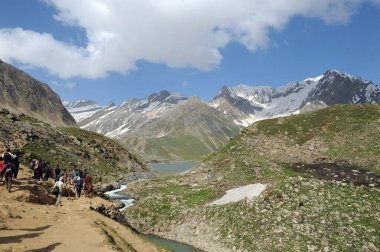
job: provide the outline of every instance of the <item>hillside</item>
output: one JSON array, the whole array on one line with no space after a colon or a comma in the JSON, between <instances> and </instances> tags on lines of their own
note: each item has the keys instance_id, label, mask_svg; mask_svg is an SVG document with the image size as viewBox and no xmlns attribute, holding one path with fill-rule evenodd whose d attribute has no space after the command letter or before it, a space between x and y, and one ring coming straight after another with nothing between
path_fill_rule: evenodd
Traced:
<instances>
[{"instance_id":1,"label":"hillside","mask_svg":"<svg viewBox=\"0 0 380 252\"><path fill-rule=\"evenodd\" d=\"M228 141L229 138L237 134L239 128L216 111L197 98L193 97L177 106L163 116L155 119L137 129L134 134L127 134L119 140L121 142L141 155L151 159L186 160L196 160L205 155L214 151Z\"/></svg>"},{"instance_id":2,"label":"hillside","mask_svg":"<svg viewBox=\"0 0 380 252\"><path fill-rule=\"evenodd\" d=\"M152 232L165 237L189 243L208 251L379 251L380 244L380 105L338 105L319 110L311 113L261 121L246 128L221 149L207 157L200 166L187 173L177 176L134 183L126 191L139 201L127 211L126 215L137 229ZM260 196L220 205L207 205L211 202L223 196L227 190L258 183L267 187Z\"/></svg>"},{"instance_id":3,"label":"hillside","mask_svg":"<svg viewBox=\"0 0 380 252\"><path fill-rule=\"evenodd\" d=\"M212 152L225 143L241 129L225 116L196 97L186 98L177 93L164 91L150 95L147 99L133 99L125 102L119 106L112 104L102 107L90 101L82 100L66 104L67 108L78 121L78 125L84 129L102 134L117 140L147 160L198 160L204 155Z\"/></svg>"},{"instance_id":4,"label":"hillside","mask_svg":"<svg viewBox=\"0 0 380 252\"><path fill-rule=\"evenodd\" d=\"M24 115L15 116L10 114L4 109L0 114L0 140L9 142L12 150L18 149L22 154L22 160L27 166L35 158L43 159L50 162L51 166L54 167L58 164L65 169L76 167L83 169L87 169L93 176L96 183L95 186L100 187L102 183L111 182L117 180L124 180L130 175L147 171L146 166L122 146L116 142L99 134L85 131L78 128L72 128L68 127L60 128L53 128L48 124Z\"/></svg>"},{"instance_id":5,"label":"hillside","mask_svg":"<svg viewBox=\"0 0 380 252\"><path fill-rule=\"evenodd\" d=\"M0 108L4 108L14 113L23 113L32 117L56 126L72 126L76 125L75 120L63 105L58 95L47 85L33 78L24 72L0 60Z\"/></svg>"}]
</instances>

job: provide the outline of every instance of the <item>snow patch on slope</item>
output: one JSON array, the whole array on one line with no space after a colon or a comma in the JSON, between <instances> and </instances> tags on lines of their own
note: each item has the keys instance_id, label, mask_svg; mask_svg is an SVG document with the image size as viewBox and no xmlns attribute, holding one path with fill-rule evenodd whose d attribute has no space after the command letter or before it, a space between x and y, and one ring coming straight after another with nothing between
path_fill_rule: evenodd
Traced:
<instances>
[{"instance_id":1,"label":"snow patch on slope","mask_svg":"<svg viewBox=\"0 0 380 252\"><path fill-rule=\"evenodd\" d=\"M258 184L252 184L241 187L228 190L225 195L221 198L209 204L210 205L222 205L227 204L233 202L238 202L242 200L247 199L249 200L255 197L259 196L266 190L267 186L266 184L256 183Z\"/></svg>"}]
</instances>

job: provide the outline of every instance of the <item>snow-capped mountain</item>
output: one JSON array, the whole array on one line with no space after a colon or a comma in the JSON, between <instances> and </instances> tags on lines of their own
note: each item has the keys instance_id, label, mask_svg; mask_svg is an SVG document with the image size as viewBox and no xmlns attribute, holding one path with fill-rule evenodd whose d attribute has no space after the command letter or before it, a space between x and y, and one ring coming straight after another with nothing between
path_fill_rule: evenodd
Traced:
<instances>
[{"instance_id":1,"label":"snow-capped mountain","mask_svg":"<svg viewBox=\"0 0 380 252\"><path fill-rule=\"evenodd\" d=\"M175 92L162 91L151 95L145 99L131 99L118 106L112 103L102 107L94 102L83 100L64 104L73 115L81 128L100 133L109 137L117 139L146 158L156 159L194 159L214 150L226 142L243 127L260 120L271 118L297 114L335 104L375 103L380 101L380 87L370 82L354 76L336 71L328 71L324 74L314 78L309 78L299 82L293 82L277 88L266 86L259 86L255 87L244 85L232 87L223 87L219 93L211 102L207 103L197 98L187 98Z\"/></svg>"},{"instance_id":2,"label":"snow-capped mountain","mask_svg":"<svg viewBox=\"0 0 380 252\"><path fill-rule=\"evenodd\" d=\"M78 124L81 128L100 133L109 137L117 139L124 144L142 155L147 159L195 159L205 154L215 150L226 142L231 137L239 131L239 127L212 108L205 102L197 98L187 98L175 92L161 91L162 92L152 94L146 99L132 99L124 102L119 106L112 104L102 107L91 101L78 101L71 103L65 103L71 112L76 116Z\"/></svg>"},{"instance_id":3,"label":"snow-capped mountain","mask_svg":"<svg viewBox=\"0 0 380 252\"><path fill-rule=\"evenodd\" d=\"M72 102L67 101L63 101L63 104L66 108L71 114L77 122L79 122L88 117L89 117L95 113L103 108L102 106L93 101L89 100L86 100L82 99L84 100L79 100Z\"/></svg>"},{"instance_id":4,"label":"snow-capped mountain","mask_svg":"<svg viewBox=\"0 0 380 252\"><path fill-rule=\"evenodd\" d=\"M240 85L235 87L223 87L217 96L210 103L211 106L233 118L235 123L242 126L247 126L256 121L270 118L290 115L330 105L342 104L374 103L380 101L380 87L370 82L354 76L336 71L328 71L324 74L314 78L309 78L299 82L294 82L275 89L271 87L252 87L244 85Z\"/></svg>"},{"instance_id":5,"label":"snow-capped mountain","mask_svg":"<svg viewBox=\"0 0 380 252\"><path fill-rule=\"evenodd\" d=\"M78 125L82 128L100 133L113 138L119 138L129 131L136 131L144 125L154 119L162 116L175 106L187 100L187 98L175 92L161 91L161 92L152 94L146 99L133 99L123 102L119 107L112 103L106 106L102 107L92 102L79 101L75 102L76 106L68 107L69 111L73 113L76 116Z\"/></svg>"}]
</instances>

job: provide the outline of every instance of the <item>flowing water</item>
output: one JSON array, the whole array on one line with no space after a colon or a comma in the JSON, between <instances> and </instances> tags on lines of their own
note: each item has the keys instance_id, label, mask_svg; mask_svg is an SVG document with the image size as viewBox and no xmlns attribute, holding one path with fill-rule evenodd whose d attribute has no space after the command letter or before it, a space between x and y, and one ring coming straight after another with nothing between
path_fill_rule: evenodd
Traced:
<instances>
[{"instance_id":1,"label":"flowing water","mask_svg":"<svg viewBox=\"0 0 380 252\"><path fill-rule=\"evenodd\" d=\"M157 244L162 245L165 247L168 247L173 250L177 252L202 252L202 250L199 250L189 245L180 243L170 240L165 239L154 235L144 235L147 239Z\"/></svg>"},{"instance_id":2,"label":"flowing water","mask_svg":"<svg viewBox=\"0 0 380 252\"><path fill-rule=\"evenodd\" d=\"M168 247L174 251L179 252L201 252L201 251L189 245L184 244L170 240L166 239L153 235L144 235L147 239L155 243ZM186 162L182 162L161 164L150 164L153 170L160 172L181 173L189 170L194 167L198 163L191 161ZM119 210L123 211L125 210L134 203L134 199L129 198L127 195L120 193L122 191L126 189L128 185L122 185L119 189L114 190L104 193L112 200L118 200L122 201L125 205L125 207Z\"/></svg>"}]
</instances>

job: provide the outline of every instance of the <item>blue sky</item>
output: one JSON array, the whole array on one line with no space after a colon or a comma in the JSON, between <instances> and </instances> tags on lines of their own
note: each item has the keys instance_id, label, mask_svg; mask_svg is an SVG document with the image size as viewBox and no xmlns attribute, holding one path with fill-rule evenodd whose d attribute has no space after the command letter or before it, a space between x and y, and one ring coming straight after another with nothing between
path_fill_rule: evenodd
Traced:
<instances>
[{"instance_id":1,"label":"blue sky","mask_svg":"<svg viewBox=\"0 0 380 252\"><path fill-rule=\"evenodd\" d=\"M91 99L103 104L111 101L118 103L131 98L145 98L151 93L163 90L177 91L187 96L198 96L205 100L213 99L223 85L235 85L242 84L279 86L289 82L317 76L329 69L338 69L380 84L380 10L378 1L364 0L346 7L344 1L334 9L330 0L313 1L307 0L307 6L301 6L295 1L289 1L289 6L270 5L255 13L254 1L239 0L243 9L237 8L234 12L228 11L228 2L220 0L214 14L205 12L211 8L200 2L180 5L176 0L164 0L164 6L143 0L138 4L125 0L125 6L107 6L107 1L93 0L77 4L73 1L37 0L2 0L0 11L0 58L22 69L34 77L50 85L65 100L84 98ZM136 17L129 19L127 11L131 11L130 16L136 12ZM265 18L256 17L261 13L265 13ZM97 8L91 9L96 1ZM334 5L341 0L333 0ZM119 14L116 9L124 9Z\"/></svg>"}]
</instances>

